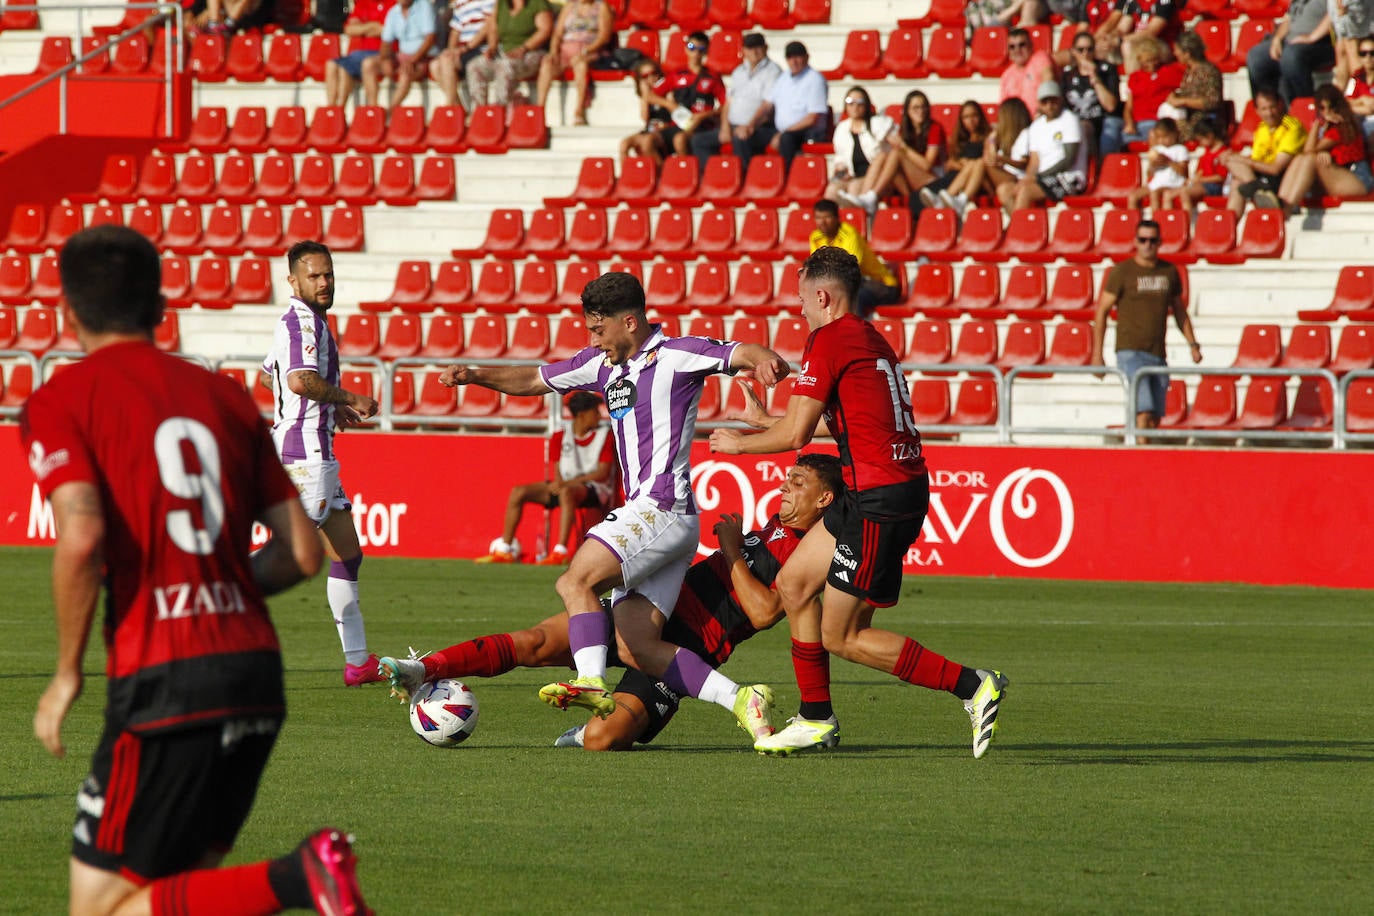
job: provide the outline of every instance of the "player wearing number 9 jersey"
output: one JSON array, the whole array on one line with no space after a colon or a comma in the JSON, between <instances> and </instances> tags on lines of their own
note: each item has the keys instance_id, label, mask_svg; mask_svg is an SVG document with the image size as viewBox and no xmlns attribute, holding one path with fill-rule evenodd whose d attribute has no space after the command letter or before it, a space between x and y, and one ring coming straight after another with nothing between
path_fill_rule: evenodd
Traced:
<instances>
[{"instance_id":1,"label":"player wearing number 9 jersey","mask_svg":"<svg viewBox=\"0 0 1374 916\"><path fill-rule=\"evenodd\" d=\"M71 912L270 913L289 907L338 907L329 912L362 913L347 839L333 829L320 830L282 859L219 870L208 869L229 850L247 814L285 711L279 644L263 598L318 571L322 550L253 402L237 384L153 347L151 334L163 314L158 253L146 239L128 228L105 226L73 235L62 251L59 271L86 358L32 393L21 415L21 432L39 488L52 503L58 534L52 569L58 634L58 670L39 703L34 732L52 753L62 756L61 725L82 687L81 664L102 583L106 592L107 701L104 732L79 795L71 864ZM262 520L274 535L267 547L250 557L251 526Z\"/></svg>"},{"instance_id":2,"label":"player wearing number 9 jersey","mask_svg":"<svg viewBox=\"0 0 1374 916\"><path fill-rule=\"evenodd\" d=\"M893 675L904 681L952 693L964 700L973 722L974 755L979 758L989 745L1006 679L996 672L976 670L948 660L907 637L870 626L874 609L894 605L899 597L904 555L919 534L929 503L929 478L905 383L896 355L878 332L853 312L862 277L854 255L835 247L821 247L802 264L799 286L802 313L812 330L785 417L755 417L764 432L748 435L736 430L717 429L710 438L713 450L737 454L770 453L807 444L822 426L837 440L849 490L828 509L822 525L810 530L776 579L792 632L793 665L802 699L799 713L786 728L754 743L760 753L785 755L801 749L835 746L840 735L830 696L829 652Z\"/></svg>"}]
</instances>

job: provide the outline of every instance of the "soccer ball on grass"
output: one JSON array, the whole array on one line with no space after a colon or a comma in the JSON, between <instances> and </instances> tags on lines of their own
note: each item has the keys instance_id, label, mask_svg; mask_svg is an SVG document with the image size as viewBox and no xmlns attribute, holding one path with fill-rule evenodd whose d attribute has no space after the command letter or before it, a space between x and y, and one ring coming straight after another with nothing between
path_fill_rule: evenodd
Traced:
<instances>
[{"instance_id":1,"label":"soccer ball on grass","mask_svg":"<svg viewBox=\"0 0 1374 916\"><path fill-rule=\"evenodd\" d=\"M430 744L440 747L455 747L468 739L475 729L478 719L478 701L468 687L459 680L446 678L424 683L412 696L409 709L411 725L417 735Z\"/></svg>"}]
</instances>

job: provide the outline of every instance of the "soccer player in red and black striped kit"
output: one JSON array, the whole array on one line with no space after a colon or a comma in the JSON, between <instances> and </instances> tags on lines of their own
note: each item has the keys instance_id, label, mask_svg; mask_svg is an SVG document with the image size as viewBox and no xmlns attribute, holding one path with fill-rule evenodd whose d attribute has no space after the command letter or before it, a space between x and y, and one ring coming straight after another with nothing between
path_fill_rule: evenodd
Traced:
<instances>
[{"instance_id":1,"label":"soccer player in red and black striped kit","mask_svg":"<svg viewBox=\"0 0 1374 916\"><path fill-rule=\"evenodd\" d=\"M816 434L833 435L838 444L848 489L827 512L823 524L812 529L785 565L777 581L791 628L793 663L802 698L799 713L787 727L754 743L761 754L786 755L802 749L836 746L840 732L830 699L829 653L892 674L909 683L952 693L962 699L973 723L973 756L982 757L995 730L997 711L1008 681L999 672L965 667L928 650L913 639L870 626L875 608L893 606L899 598L904 555L919 535L929 503L929 479L905 381L895 354L879 332L853 312L862 278L857 260L845 250L827 246L815 250L801 266L799 288L802 313L812 330L802 357L802 366L784 417L755 416L750 419L765 430L752 434L721 428L711 434L711 449L728 454L765 454L804 447Z\"/></svg>"},{"instance_id":2,"label":"soccer player in red and black striped kit","mask_svg":"<svg viewBox=\"0 0 1374 916\"><path fill-rule=\"evenodd\" d=\"M714 529L721 548L689 568L681 593L662 631L663 640L693 652L715 668L723 664L742 641L775 624L784 615L780 597L771 587L781 567L844 487L838 459L828 454L800 454L780 488L779 509L760 530L744 535L739 516L724 516ZM423 682L443 677L497 676L518 667L572 666L567 613L557 614L526 630L478 637L417 659L383 659L382 669L389 672L395 692L407 695ZM636 743L648 743L661 731L677 710L681 695L662 681L629 666L615 690L616 708L605 720L593 716L587 724L570 729L555 743L559 746L581 746L591 750L628 750Z\"/></svg>"},{"instance_id":3,"label":"soccer player in red and black striped kit","mask_svg":"<svg viewBox=\"0 0 1374 916\"><path fill-rule=\"evenodd\" d=\"M102 585L106 591L104 633L107 651L106 726L79 796L70 869L70 911L80 914L254 916L298 907L359 916L365 912L349 839L332 827L318 830L282 858L217 870L247 815L284 715L283 664L264 598L318 572L323 551L251 398L231 381L153 347L153 333L163 314L159 254L148 240L127 227L101 226L73 235L59 255L62 286L86 358L33 392L21 415L21 433L38 486L52 505L58 533L53 559L53 590L58 636L57 671L40 699L34 722L36 737L57 757L65 754L60 727L83 686L82 662ZM273 534L267 546L250 557L251 526L261 520Z\"/></svg>"}]
</instances>

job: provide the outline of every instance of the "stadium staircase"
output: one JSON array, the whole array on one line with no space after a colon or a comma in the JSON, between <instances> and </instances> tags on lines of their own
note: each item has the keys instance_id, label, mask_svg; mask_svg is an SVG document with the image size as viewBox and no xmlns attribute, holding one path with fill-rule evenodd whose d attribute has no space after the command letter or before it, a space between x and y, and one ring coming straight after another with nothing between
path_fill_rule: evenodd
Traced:
<instances>
[{"instance_id":1,"label":"stadium staircase","mask_svg":"<svg viewBox=\"0 0 1374 916\"><path fill-rule=\"evenodd\" d=\"M2 410L12 414L34 379L61 363L35 359L74 344L59 316L54 253L63 238L83 225L120 220L155 236L165 256L164 286L172 305L159 342L252 382L287 290L281 253L297 237L322 237L335 249L339 288L333 317L355 381L386 397L395 426L526 427L544 422L544 402L468 393L463 401L436 385L426 359L547 359L570 351L583 340L576 294L600 269L629 269L644 277L656 313L679 329L767 341L796 357L805 335L795 316L795 267L806 252L810 205L824 188L825 147L808 151L785 179L774 158L761 157L742 175L734 159L669 159L660 177L638 160L616 162L618 140L640 127L629 79L597 79L589 127L571 127L572 92L555 86L548 109L446 108L433 84L421 84L390 119L380 109L325 107L321 64L339 48L336 35L200 36L189 49L188 137L127 139L84 151L85 168L51 171L0 216L0 365L4 366ZM973 441L1088 443L1112 441L1127 418L1121 381L1097 381L1085 370L1092 306L1110 262L1128 253L1135 216L1117 204L1142 177L1138 155L1105 162L1096 187L1079 199L1007 218L991 208L970 210L962 224L947 210L926 211L913 225L904 208L885 207L869 228L861 211L844 212L902 272L907 302L881 312L878 324L910 366L918 416L930 433ZM1164 254L1186 265L1189 306L1211 375L1175 372L1168 423L1206 442L1286 440L1286 433L1331 427L1333 383L1374 363L1366 323L1374 319L1374 267L1366 267L1371 203L1329 201L1285 223L1272 212L1253 211L1237 224L1223 208L1205 208L1195 226L1169 215ZM966 98L994 107L1004 36L992 29L968 43L949 3L902 5L874 0L755 0L743 3L630 0L620 35L626 43L678 59L686 32L703 25L714 35L713 59L726 68L738 55L738 30L762 19L775 61L788 40L804 41L815 67L829 74L832 109L853 83L863 83L880 106L895 108L910 89L923 89L948 123ZM114 5L76 12L41 6L37 16L7 8L0 17L0 74L48 73L138 20ZM1193 19L1223 71L1242 137L1255 123L1241 60L1267 23L1262 2ZM135 36L80 71L147 81L162 71L164 48ZM1374 425L1370 378L1347 381L1353 429ZM719 419L740 401L729 384L709 388L702 419ZM1057 26L1033 30L1042 47L1063 47L1069 32ZM1192 366L1180 336L1173 332L1168 359L1177 370Z\"/></svg>"}]
</instances>

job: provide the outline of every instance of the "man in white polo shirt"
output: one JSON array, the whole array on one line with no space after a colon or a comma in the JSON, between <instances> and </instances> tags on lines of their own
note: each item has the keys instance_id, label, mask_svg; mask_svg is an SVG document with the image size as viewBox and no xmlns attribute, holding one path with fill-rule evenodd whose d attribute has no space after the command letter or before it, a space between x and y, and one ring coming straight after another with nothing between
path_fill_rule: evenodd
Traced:
<instances>
[{"instance_id":1,"label":"man in white polo shirt","mask_svg":"<svg viewBox=\"0 0 1374 916\"><path fill-rule=\"evenodd\" d=\"M1087 148L1083 141L1080 122L1077 114L1066 109L1061 89L1056 82L1048 81L1041 84L1037 92L1039 114L1014 142L1012 150L1012 159L1028 159L1024 177L1014 183L1008 183L998 187L998 199L1009 212L1026 208L1044 200L1057 202L1070 195L1082 194L1086 187L1087 165Z\"/></svg>"}]
</instances>

